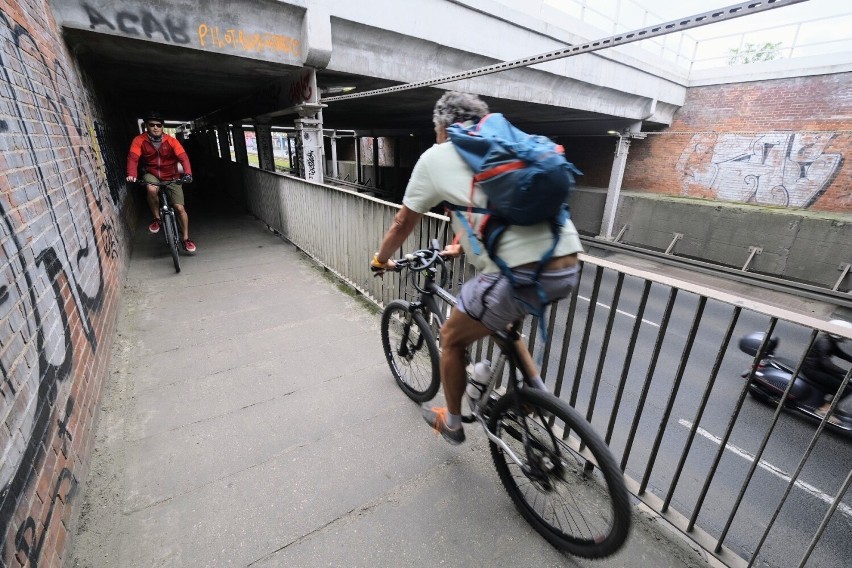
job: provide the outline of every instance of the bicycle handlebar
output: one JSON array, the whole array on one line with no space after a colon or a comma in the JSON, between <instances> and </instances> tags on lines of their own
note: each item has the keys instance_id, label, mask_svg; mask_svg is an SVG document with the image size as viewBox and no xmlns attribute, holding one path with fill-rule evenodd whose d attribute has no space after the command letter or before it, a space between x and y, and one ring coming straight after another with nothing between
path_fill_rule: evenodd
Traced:
<instances>
[{"instance_id":1,"label":"bicycle handlebar","mask_svg":"<svg viewBox=\"0 0 852 568\"><path fill-rule=\"evenodd\" d=\"M136 183L140 185L151 185L159 187L163 187L174 184L181 184L188 183L184 177L181 177L170 180L163 180L155 182L147 181L146 180L137 178Z\"/></svg>"},{"instance_id":2,"label":"bicycle handlebar","mask_svg":"<svg viewBox=\"0 0 852 568\"><path fill-rule=\"evenodd\" d=\"M392 259L395 266L394 271L400 272L406 267L414 273L429 271L433 279L439 267L443 270L438 285L443 288L446 284L448 276L442 250L437 239L433 239L430 248L417 250L411 253L406 254L405 257L398 259ZM415 288L421 292L425 291L412 275L412 282Z\"/></svg>"}]
</instances>

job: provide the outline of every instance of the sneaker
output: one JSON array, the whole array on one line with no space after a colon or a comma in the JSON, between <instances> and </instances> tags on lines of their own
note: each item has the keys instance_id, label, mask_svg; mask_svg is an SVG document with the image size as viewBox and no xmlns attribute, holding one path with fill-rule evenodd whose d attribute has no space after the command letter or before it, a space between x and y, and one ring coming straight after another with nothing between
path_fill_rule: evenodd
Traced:
<instances>
[{"instance_id":1,"label":"sneaker","mask_svg":"<svg viewBox=\"0 0 852 568\"><path fill-rule=\"evenodd\" d=\"M187 239L183 241L182 240L182 244L184 251L192 253L196 251L196 246L193 241L189 240L191 239Z\"/></svg>"},{"instance_id":2,"label":"sneaker","mask_svg":"<svg viewBox=\"0 0 852 568\"><path fill-rule=\"evenodd\" d=\"M459 445L465 441L465 436L463 428L460 425L458 429L451 429L447 427L446 422L447 409L443 407L435 407L429 408L423 407L422 412L425 421L434 429L436 433L440 433L446 441L453 445Z\"/></svg>"},{"instance_id":3,"label":"sneaker","mask_svg":"<svg viewBox=\"0 0 852 568\"><path fill-rule=\"evenodd\" d=\"M159 232L160 231L161 223L159 219L153 219L150 224L148 228L150 232L155 234Z\"/></svg>"}]
</instances>

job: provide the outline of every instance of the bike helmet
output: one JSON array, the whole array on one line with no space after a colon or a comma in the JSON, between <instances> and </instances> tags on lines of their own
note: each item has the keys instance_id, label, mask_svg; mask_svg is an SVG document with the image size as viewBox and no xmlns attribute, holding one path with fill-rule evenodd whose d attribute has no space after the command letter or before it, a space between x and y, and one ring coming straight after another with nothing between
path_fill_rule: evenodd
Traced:
<instances>
[{"instance_id":1,"label":"bike helmet","mask_svg":"<svg viewBox=\"0 0 852 568\"><path fill-rule=\"evenodd\" d=\"M159 112L155 111L147 111L143 116L143 121L147 122L151 120L155 120L161 122L165 121L162 116Z\"/></svg>"},{"instance_id":2,"label":"bike helmet","mask_svg":"<svg viewBox=\"0 0 852 568\"><path fill-rule=\"evenodd\" d=\"M852 323L844 320L834 319L827 322L830 324L852 330ZM829 333L830 337L837 341L843 341L848 339L844 337L833 333Z\"/></svg>"}]
</instances>

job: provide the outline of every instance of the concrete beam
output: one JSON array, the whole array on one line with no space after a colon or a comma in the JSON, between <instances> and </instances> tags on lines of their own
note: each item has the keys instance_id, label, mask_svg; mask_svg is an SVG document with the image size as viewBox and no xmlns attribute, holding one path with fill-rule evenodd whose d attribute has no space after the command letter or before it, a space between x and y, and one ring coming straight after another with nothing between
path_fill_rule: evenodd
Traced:
<instances>
[{"instance_id":1,"label":"concrete beam","mask_svg":"<svg viewBox=\"0 0 852 568\"><path fill-rule=\"evenodd\" d=\"M224 2L209 0L173 0L167 3L153 4L145 0L89 0L82 2L63 0L51 0L57 25L190 49L298 66L303 62L303 47L306 42L303 31L304 2L258 2L254 0L231 0Z\"/></svg>"},{"instance_id":2,"label":"concrete beam","mask_svg":"<svg viewBox=\"0 0 852 568\"><path fill-rule=\"evenodd\" d=\"M260 117L266 119L287 114L297 115L301 104L306 103L317 103L318 95L316 84L316 71L311 68L305 68L291 73L227 107L205 116L195 121L195 128L202 128L223 122L250 122Z\"/></svg>"},{"instance_id":3,"label":"concrete beam","mask_svg":"<svg viewBox=\"0 0 852 568\"><path fill-rule=\"evenodd\" d=\"M302 61L305 66L317 68L323 68L327 66L332 54L332 36L330 14L328 9L323 6L310 6L306 12L303 20L302 31L303 42Z\"/></svg>"}]
</instances>

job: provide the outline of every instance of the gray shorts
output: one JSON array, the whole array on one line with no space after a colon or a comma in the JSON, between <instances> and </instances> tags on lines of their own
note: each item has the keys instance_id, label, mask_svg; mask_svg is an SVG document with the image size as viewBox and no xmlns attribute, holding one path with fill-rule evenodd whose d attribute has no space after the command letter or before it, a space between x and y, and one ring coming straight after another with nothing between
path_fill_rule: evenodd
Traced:
<instances>
[{"instance_id":1,"label":"gray shorts","mask_svg":"<svg viewBox=\"0 0 852 568\"><path fill-rule=\"evenodd\" d=\"M530 313L530 307L539 308L540 302L537 287L532 283L533 271L526 269L514 269L513 274L519 286L514 289L508 278L501 273L482 274L464 284L461 289L457 301L457 309L481 323L491 331L499 331ZM577 283L580 269L578 265L560 270L544 272L540 275L539 281L548 298L551 302L568 296Z\"/></svg>"}]
</instances>

